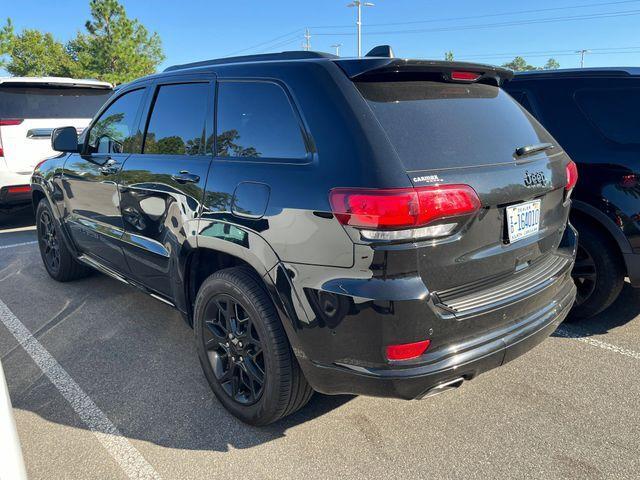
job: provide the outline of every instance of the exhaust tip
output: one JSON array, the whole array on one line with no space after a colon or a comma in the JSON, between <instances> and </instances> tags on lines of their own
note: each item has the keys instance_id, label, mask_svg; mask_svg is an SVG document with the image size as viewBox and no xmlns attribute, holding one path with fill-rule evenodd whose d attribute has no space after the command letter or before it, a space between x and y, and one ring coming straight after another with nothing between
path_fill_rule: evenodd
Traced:
<instances>
[{"instance_id":1,"label":"exhaust tip","mask_svg":"<svg viewBox=\"0 0 640 480\"><path fill-rule=\"evenodd\" d=\"M443 382L427 390L419 399L423 399L428 397L432 397L438 395L447 391L456 389L461 387L465 380L462 376L454 379Z\"/></svg>"}]
</instances>

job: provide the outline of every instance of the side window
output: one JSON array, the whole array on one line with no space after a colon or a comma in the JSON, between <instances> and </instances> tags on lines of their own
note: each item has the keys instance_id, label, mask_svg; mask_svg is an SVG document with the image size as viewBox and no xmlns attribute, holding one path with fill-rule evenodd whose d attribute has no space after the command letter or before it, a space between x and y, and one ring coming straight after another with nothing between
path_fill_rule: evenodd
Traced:
<instances>
[{"instance_id":1,"label":"side window","mask_svg":"<svg viewBox=\"0 0 640 480\"><path fill-rule=\"evenodd\" d=\"M197 155L203 153L203 145L209 88L209 83L191 83L189 84L176 84L160 86L157 92L145 136L143 153L148 154Z\"/></svg>"},{"instance_id":2,"label":"side window","mask_svg":"<svg viewBox=\"0 0 640 480\"><path fill-rule=\"evenodd\" d=\"M139 89L124 94L108 107L94 124L89 133L88 148L88 153L137 153L139 149L135 121L139 106L143 97L144 89Z\"/></svg>"},{"instance_id":3,"label":"side window","mask_svg":"<svg viewBox=\"0 0 640 480\"><path fill-rule=\"evenodd\" d=\"M612 89L590 89L578 90L575 94L574 98L584 114L599 131L610 140L622 144L640 144L640 126L637 121L637 113L640 108L640 88L614 88Z\"/></svg>"},{"instance_id":4,"label":"side window","mask_svg":"<svg viewBox=\"0 0 640 480\"><path fill-rule=\"evenodd\" d=\"M216 155L223 157L240 157L286 159L304 159L307 153L299 120L284 90L278 84L267 82L230 82L222 81L218 87Z\"/></svg>"}]
</instances>

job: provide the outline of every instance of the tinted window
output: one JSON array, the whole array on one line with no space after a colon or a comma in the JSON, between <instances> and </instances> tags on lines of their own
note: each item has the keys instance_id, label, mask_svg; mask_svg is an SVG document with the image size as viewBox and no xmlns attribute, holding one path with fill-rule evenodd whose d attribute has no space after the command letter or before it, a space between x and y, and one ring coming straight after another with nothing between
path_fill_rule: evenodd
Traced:
<instances>
[{"instance_id":1,"label":"tinted window","mask_svg":"<svg viewBox=\"0 0 640 480\"><path fill-rule=\"evenodd\" d=\"M196 155L202 153L209 85L204 83L196 84L181 84L160 86L156 97L145 137L144 148L144 153L164 154L179 154Z\"/></svg>"},{"instance_id":2,"label":"tinted window","mask_svg":"<svg viewBox=\"0 0 640 480\"><path fill-rule=\"evenodd\" d=\"M112 94L111 90L104 89L76 88L28 87L2 85L0 89L0 118L22 118L26 119L39 118L92 118L96 112Z\"/></svg>"},{"instance_id":3,"label":"tinted window","mask_svg":"<svg viewBox=\"0 0 640 480\"><path fill-rule=\"evenodd\" d=\"M298 159L305 158L306 152L299 121L283 89L276 84L265 82L220 82L218 91L217 152L218 156L237 157L257 157L287 159Z\"/></svg>"},{"instance_id":4,"label":"tinted window","mask_svg":"<svg viewBox=\"0 0 640 480\"><path fill-rule=\"evenodd\" d=\"M507 94L497 87L481 84L457 84L422 81L401 82L360 82L357 86L377 117L407 169L412 170L512 162L514 153L517 147L552 141L546 131Z\"/></svg>"},{"instance_id":5,"label":"tinted window","mask_svg":"<svg viewBox=\"0 0 640 480\"><path fill-rule=\"evenodd\" d=\"M615 142L623 144L635 144L640 143L640 122L636 119L640 108L640 88L623 88L621 89L593 89L577 91L575 95L576 101L586 116L604 136Z\"/></svg>"},{"instance_id":6,"label":"tinted window","mask_svg":"<svg viewBox=\"0 0 640 480\"><path fill-rule=\"evenodd\" d=\"M139 149L135 120L143 95L144 90L140 89L127 93L120 97L105 110L93 126L89 134L89 153L137 153Z\"/></svg>"}]
</instances>

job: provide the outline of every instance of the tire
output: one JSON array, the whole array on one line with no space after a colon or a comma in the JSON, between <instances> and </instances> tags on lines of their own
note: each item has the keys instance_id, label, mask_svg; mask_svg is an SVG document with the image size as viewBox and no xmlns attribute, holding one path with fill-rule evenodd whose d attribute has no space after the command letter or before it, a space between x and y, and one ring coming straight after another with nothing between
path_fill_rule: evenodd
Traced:
<instances>
[{"instance_id":1,"label":"tire","mask_svg":"<svg viewBox=\"0 0 640 480\"><path fill-rule=\"evenodd\" d=\"M47 271L50 276L57 281L62 282L66 282L85 277L90 273L90 269L77 261L74 256L69 250L62 236L63 235L47 200L43 198L39 203L36 210L36 222L38 243L42 260Z\"/></svg>"},{"instance_id":2,"label":"tire","mask_svg":"<svg viewBox=\"0 0 640 480\"><path fill-rule=\"evenodd\" d=\"M262 282L253 271L244 267L234 267L216 272L205 280L197 295L194 311L194 328L199 359L207 379L214 393L227 410L245 423L258 426L272 423L302 408L311 398L313 391L307 382L295 358L276 310Z\"/></svg>"},{"instance_id":3,"label":"tire","mask_svg":"<svg viewBox=\"0 0 640 480\"><path fill-rule=\"evenodd\" d=\"M625 275L625 268L617 246L614 242L596 228L586 224L578 223L577 228L579 233L578 250L575 264L572 274L578 290L578 296L569 316L569 321L589 318L603 311L615 301L623 288Z\"/></svg>"}]
</instances>

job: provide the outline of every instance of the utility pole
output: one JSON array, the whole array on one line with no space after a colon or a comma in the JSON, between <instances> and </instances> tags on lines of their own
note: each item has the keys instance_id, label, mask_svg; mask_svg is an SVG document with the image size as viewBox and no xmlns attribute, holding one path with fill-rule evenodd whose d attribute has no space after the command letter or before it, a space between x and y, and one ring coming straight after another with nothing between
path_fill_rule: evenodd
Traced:
<instances>
[{"instance_id":1,"label":"utility pole","mask_svg":"<svg viewBox=\"0 0 640 480\"><path fill-rule=\"evenodd\" d=\"M339 56L339 50L342 45L342 43L339 43L331 45L332 48L335 48L335 55L338 56Z\"/></svg>"},{"instance_id":2,"label":"utility pole","mask_svg":"<svg viewBox=\"0 0 640 480\"><path fill-rule=\"evenodd\" d=\"M305 38L305 42L303 46L303 49L307 51L310 51L311 49L311 45L310 41L311 39L311 35L309 29L310 28L306 28L304 38Z\"/></svg>"},{"instance_id":3,"label":"utility pole","mask_svg":"<svg viewBox=\"0 0 640 480\"><path fill-rule=\"evenodd\" d=\"M348 7L357 7L357 23L356 21L357 29L357 42L358 58L362 57L361 41L362 13L362 6L369 7L373 7L374 5L373 3L360 0L355 0L346 6Z\"/></svg>"},{"instance_id":4,"label":"utility pole","mask_svg":"<svg viewBox=\"0 0 640 480\"><path fill-rule=\"evenodd\" d=\"M584 68L584 64L585 54L590 53L591 51L587 49L583 49L575 52L580 54L580 68Z\"/></svg>"}]
</instances>

